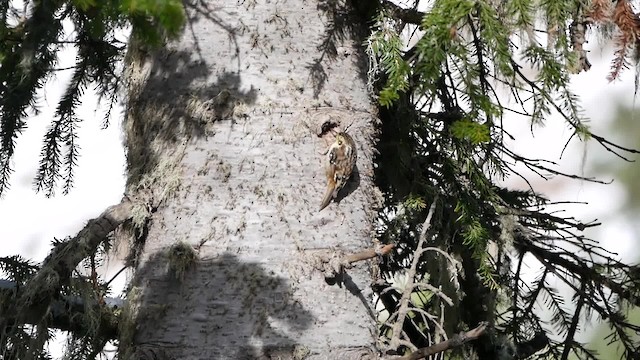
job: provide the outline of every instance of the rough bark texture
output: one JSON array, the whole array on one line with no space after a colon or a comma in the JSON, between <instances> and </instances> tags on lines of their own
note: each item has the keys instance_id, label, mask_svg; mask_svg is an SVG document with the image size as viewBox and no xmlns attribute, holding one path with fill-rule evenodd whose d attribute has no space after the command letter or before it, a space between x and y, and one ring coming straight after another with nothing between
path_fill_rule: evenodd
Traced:
<instances>
[{"instance_id":1,"label":"rough bark texture","mask_svg":"<svg viewBox=\"0 0 640 360\"><path fill-rule=\"evenodd\" d=\"M164 356L177 359L249 359L260 358L357 359L375 357L375 323L370 290L371 275L367 264L360 263L331 286L313 265L313 253L333 247L353 252L371 247L373 207L378 200L371 180L376 110L368 95L360 50L361 41L348 30L359 28L358 20L340 3L296 0L239 2L222 0L185 2L189 18L183 37L160 52L131 51L128 67L129 106L125 123L129 168L128 195L142 205L137 208L138 241L145 240L129 297L133 301L134 343L137 358ZM317 211L325 186L323 153L328 144L316 136L320 123L331 118L343 125L358 143L357 173L341 194L342 200ZM196 249L197 261L190 267L187 253L178 243L188 243ZM131 333L123 331L123 344Z\"/></svg>"}]
</instances>

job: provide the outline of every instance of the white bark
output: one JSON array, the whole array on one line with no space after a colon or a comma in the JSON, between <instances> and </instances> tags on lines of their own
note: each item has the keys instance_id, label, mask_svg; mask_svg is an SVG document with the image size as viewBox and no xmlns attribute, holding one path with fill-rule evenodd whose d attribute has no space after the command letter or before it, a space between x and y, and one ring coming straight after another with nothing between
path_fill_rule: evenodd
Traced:
<instances>
[{"instance_id":1,"label":"white bark","mask_svg":"<svg viewBox=\"0 0 640 360\"><path fill-rule=\"evenodd\" d=\"M219 0L189 6L189 20L182 38L168 46L169 50L145 56L134 54L129 65L130 101L125 124L129 154L129 191L132 197L158 209L150 214L149 228L130 298L138 305L135 342L140 349L152 348L176 359L209 359L278 358L334 359L373 358L376 332L371 301L370 273L365 262L347 271L343 286L329 286L310 260L312 253L335 246L353 252L372 246L372 205L377 201L371 179L376 109L367 95L360 53L360 40L349 37L338 44L338 56L333 60L318 46L329 35L331 20L317 9L331 2L292 0L272 2ZM316 134L319 123L330 117L342 123L358 144L358 174L339 204L333 203L318 214L317 210L325 187L323 153L327 145ZM198 262L177 280L169 269L168 248L181 240L197 248ZM319 58L327 77L316 98L311 66Z\"/></svg>"}]
</instances>

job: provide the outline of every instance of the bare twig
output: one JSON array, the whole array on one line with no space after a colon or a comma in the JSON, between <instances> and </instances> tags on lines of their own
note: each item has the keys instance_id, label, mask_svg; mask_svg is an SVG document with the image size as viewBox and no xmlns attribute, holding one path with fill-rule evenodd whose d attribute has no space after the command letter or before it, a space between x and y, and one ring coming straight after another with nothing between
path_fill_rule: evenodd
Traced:
<instances>
[{"instance_id":1,"label":"bare twig","mask_svg":"<svg viewBox=\"0 0 640 360\"><path fill-rule=\"evenodd\" d=\"M423 248L424 243L426 240L426 235L431 225L431 221L434 213L438 197L436 196L432 203L427 216L424 222L410 270L407 274L408 283L404 289L400 302L399 308L397 312L397 317L392 329L392 337L389 345L390 349L397 349L401 343L400 339L402 326L403 326L405 318L409 310L409 303L411 294L415 287L415 280L418 266L421 255L427 250Z\"/></svg>"},{"instance_id":2,"label":"bare twig","mask_svg":"<svg viewBox=\"0 0 640 360\"><path fill-rule=\"evenodd\" d=\"M423 282L419 282L415 284L414 285L415 288L425 288L430 291L432 292L439 297L444 301L450 306L454 306L452 299L441 291L441 289L437 288L430 284Z\"/></svg>"}]
</instances>

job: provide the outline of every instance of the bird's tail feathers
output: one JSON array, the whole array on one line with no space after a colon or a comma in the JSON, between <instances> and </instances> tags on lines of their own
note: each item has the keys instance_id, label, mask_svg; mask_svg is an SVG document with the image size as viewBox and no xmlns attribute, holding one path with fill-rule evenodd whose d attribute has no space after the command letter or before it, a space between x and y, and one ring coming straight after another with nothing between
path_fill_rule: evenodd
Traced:
<instances>
[{"instance_id":1,"label":"bird's tail feathers","mask_svg":"<svg viewBox=\"0 0 640 360\"><path fill-rule=\"evenodd\" d=\"M335 185L333 185L329 184L326 191L320 206L319 211L323 210L325 207L329 205L334 196Z\"/></svg>"}]
</instances>

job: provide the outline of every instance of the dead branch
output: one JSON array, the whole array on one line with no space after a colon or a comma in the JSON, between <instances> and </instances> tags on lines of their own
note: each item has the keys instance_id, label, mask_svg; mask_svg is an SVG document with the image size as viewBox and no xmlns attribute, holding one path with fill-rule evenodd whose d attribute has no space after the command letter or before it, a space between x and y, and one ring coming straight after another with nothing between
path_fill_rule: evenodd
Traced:
<instances>
[{"instance_id":1,"label":"dead branch","mask_svg":"<svg viewBox=\"0 0 640 360\"><path fill-rule=\"evenodd\" d=\"M343 250L335 249L325 249L314 254L313 259L313 263L315 268L322 272L325 278L334 278L345 270L349 268L356 262L366 260L379 256L384 256L390 254L396 244L388 244L386 245L364 250L353 254L344 254Z\"/></svg>"},{"instance_id":2,"label":"dead branch","mask_svg":"<svg viewBox=\"0 0 640 360\"><path fill-rule=\"evenodd\" d=\"M393 18L399 19L406 23L417 25L421 25L423 19L425 15L425 13L412 8L404 8L390 1L386 0L381 2L382 7L390 13Z\"/></svg>"},{"instance_id":3,"label":"dead branch","mask_svg":"<svg viewBox=\"0 0 640 360\"><path fill-rule=\"evenodd\" d=\"M469 331L454 335L449 339L428 347L418 349L412 353L395 359L400 360L414 360L423 359L427 357L447 350L456 347L460 346L483 335L488 325L488 322L482 322L475 328Z\"/></svg>"},{"instance_id":4,"label":"dead branch","mask_svg":"<svg viewBox=\"0 0 640 360\"><path fill-rule=\"evenodd\" d=\"M408 282L404 290L400 300L400 304L395 322L392 329L392 337L389 346L390 349L397 349L401 343L400 338L403 324L409 310L409 303L411 296L411 294L416 286L415 280L416 278L417 268L421 256L426 250L423 246L426 240L426 234L431 225L431 220L433 216L438 198L436 195L432 203L427 216L424 222L412 263L411 267L407 274Z\"/></svg>"},{"instance_id":5,"label":"dead branch","mask_svg":"<svg viewBox=\"0 0 640 360\"><path fill-rule=\"evenodd\" d=\"M372 249L368 249L360 252L345 256L345 262L351 264L360 261L371 259L377 256L383 256L387 255L395 248L395 244L386 244L386 245Z\"/></svg>"}]
</instances>

